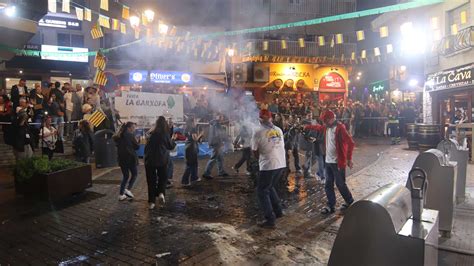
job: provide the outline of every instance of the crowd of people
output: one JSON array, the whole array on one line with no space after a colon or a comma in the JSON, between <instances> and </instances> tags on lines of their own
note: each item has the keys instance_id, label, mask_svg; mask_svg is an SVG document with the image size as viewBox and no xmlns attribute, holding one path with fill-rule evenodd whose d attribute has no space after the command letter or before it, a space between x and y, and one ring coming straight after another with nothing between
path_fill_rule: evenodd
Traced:
<instances>
[{"instance_id":1,"label":"crowd of people","mask_svg":"<svg viewBox=\"0 0 474 266\"><path fill-rule=\"evenodd\" d=\"M89 162L93 150L92 139L92 132L93 126L89 124L87 119L95 110L100 110L113 117L113 111L109 104L101 99L100 91L94 87L83 88L79 83L73 86L69 83L62 84L58 82L41 84L37 83L31 89L27 87L25 79L20 79L19 83L11 87L10 95L2 92L0 103L0 118L5 143L12 146L16 160L32 157L34 150L40 148L42 154L51 159L54 153L64 153L63 140L67 139L72 140L77 161ZM107 123L105 127L113 128L113 123ZM111 117L110 121L114 121Z\"/></svg>"}]
</instances>

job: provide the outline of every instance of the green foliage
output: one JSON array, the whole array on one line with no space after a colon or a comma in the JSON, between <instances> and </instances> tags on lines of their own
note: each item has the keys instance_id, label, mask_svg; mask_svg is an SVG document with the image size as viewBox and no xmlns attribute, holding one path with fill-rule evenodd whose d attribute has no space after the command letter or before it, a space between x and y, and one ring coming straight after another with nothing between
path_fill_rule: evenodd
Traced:
<instances>
[{"instance_id":1,"label":"green foliage","mask_svg":"<svg viewBox=\"0 0 474 266\"><path fill-rule=\"evenodd\" d=\"M45 174L68 169L75 168L85 164L71 160L59 158L49 161L47 157L43 156L35 156L33 157L19 160L15 166L14 171L15 179L19 182L25 182L32 178L38 174Z\"/></svg>"}]
</instances>

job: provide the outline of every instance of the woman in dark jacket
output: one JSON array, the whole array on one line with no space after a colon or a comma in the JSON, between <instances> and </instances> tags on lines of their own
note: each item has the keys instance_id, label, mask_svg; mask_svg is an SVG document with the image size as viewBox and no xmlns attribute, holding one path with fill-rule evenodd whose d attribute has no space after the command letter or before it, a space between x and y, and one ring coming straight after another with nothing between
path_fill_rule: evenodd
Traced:
<instances>
[{"instance_id":1,"label":"woman in dark jacket","mask_svg":"<svg viewBox=\"0 0 474 266\"><path fill-rule=\"evenodd\" d=\"M202 133L198 133L196 127L195 123L194 118L188 118L186 126L185 137L186 135L185 154L186 168L184 173L182 177L182 185L186 187L190 186L194 182L200 181L198 174L198 163L199 143L202 138Z\"/></svg>"},{"instance_id":2,"label":"woman in dark jacket","mask_svg":"<svg viewBox=\"0 0 474 266\"><path fill-rule=\"evenodd\" d=\"M174 149L176 145L174 141L176 138L175 134L170 138L170 130L166 119L161 115L157 120L154 129L150 132L145 149L145 165L148 188L148 195L149 209L155 209L155 202L157 195L162 205L165 203L165 194L167 179L167 168L170 158L170 150Z\"/></svg>"},{"instance_id":3,"label":"woman in dark jacket","mask_svg":"<svg viewBox=\"0 0 474 266\"><path fill-rule=\"evenodd\" d=\"M76 161L87 163L89 163L93 150L93 143L92 130L90 125L87 120L81 120L78 125L78 128L74 134L73 145L75 152Z\"/></svg>"},{"instance_id":4,"label":"woman in dark jacket","mask_svg":"<svg viewBox=\"0 0 474 266\"><path fill-rule=\"evenodd\" d=\"M124 124L123 123L119 131L113 138L116 143L117 147L118 157L118 162L122 172L123 176L122 181L120 186L119 199L120 201L124 200L128 197L130 198L134 198L134 196L130 190L132 189L133 185L136 180L137 176L137 172L138 158L136 152L138 150L139 146L138 142L134 135L135 129L135 124L132 122L128 122Z\"/></svg>"}]
</instances>

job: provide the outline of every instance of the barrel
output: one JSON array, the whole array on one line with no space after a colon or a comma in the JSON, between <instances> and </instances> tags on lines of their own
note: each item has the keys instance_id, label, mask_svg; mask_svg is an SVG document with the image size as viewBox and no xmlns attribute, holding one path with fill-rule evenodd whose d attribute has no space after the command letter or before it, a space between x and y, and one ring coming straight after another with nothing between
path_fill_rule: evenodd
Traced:
<instances>
[{"instance_id":1,"label":"barrel","mask_svg":"<svg viewBox=\"0 0 474 266\"><path fill-rule=\"evenodd\" d=\"M436 149L437 145L441 140L441 125L419 124L417 124L417 132L418 146L420 150L421 151L425 151L431 149Z\"/></svg>"},{"instance_id":2,"label":"barrel","mask_svg":"<svg viewBox=\"0 0 474 266\"><path fill-rule=\"evenodd\" d=\"M418 148L417 129L417 125L413 123L410 123L406 125L407 138L408 146L409 149L417 150Z\"/></svg>"}]
</instances>

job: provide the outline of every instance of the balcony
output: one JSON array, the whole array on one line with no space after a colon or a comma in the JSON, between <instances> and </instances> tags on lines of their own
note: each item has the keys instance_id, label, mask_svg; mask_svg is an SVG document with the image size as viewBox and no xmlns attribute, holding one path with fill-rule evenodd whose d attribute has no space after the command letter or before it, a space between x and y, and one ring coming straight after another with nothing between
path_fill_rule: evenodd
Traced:
<instances>
[{"instance_id":1,"label":"balcony","mask_svg":"<svg viewBox=\"0 0 474 266\"><path fill-rule=\"evenodd\" d=\"M445 36L440 42L438 48L438 54L445 56L449 56L471 49L474 45L474 25L461 30L455 35Z\"/></svg>"},{"instance_id":2,"label":"balcony","mask_svg":"<svg viewBox=\"0 0 474 266\"><path fill-rule=\"evenodd\" d=\"M289 56L304 57L317 57L315 56L324 57L332 57L334 56L339 58L343 53L346 58L350 58L352 52L355 52L357 48L356 44L352 43L335 44L334 47L330 47L330 43L328 41L325 46L320 46L315 42L305 41L305 47L301 48L299 45L298 41L286 41L287 45L287 49L282 49L281 40L268 40L268 49L264 51L263 46L264 39L249 39L239 43L240 49L243 53L244 56L267 55Z\"/></svg>"}]
</instances>

